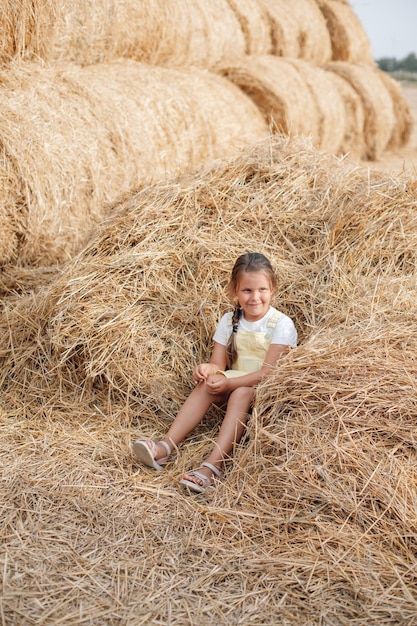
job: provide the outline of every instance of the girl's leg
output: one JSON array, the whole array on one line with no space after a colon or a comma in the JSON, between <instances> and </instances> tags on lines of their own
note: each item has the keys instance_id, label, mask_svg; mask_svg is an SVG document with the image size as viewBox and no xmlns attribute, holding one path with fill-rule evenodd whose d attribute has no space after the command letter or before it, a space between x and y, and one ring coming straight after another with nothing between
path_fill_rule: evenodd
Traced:
<instances>
[{"instance_id":1,"label":"girl's leg","mask_svg":"<svg viewBox=\"0 0 417 626\"><path fill-rule=\"evenodd\" d=\"M249 410L255 395L255 390L251 387L239 387L230 394L227 404L226 413L212 451L206 461L218 468L220 468L224 460L232 452L234 445L240 441L248 418ZM211 477L212 473L209 468L204 467L198 470L203 474ZM191 477L192 482L198 481L195 477ZM190 478L186 473L185 478Z\"/></svg>"},{"instance_id":2,"label":"girl's leg","mask_svg":"<svg viewBox=\"0 0 417 626\"><path fill-rule=\"evenodd\" d=\"M225 402L226 398L224 395L220 396L216 396L208 392L205 383L201 382L195 387L182 406L163 440L165 441L172 450L173 445L178 445L202 420L213 402L220 406ZM164 447L158 444L157 449L156 460L165 456L167 452Z\"/></svg>"}]
</instances>

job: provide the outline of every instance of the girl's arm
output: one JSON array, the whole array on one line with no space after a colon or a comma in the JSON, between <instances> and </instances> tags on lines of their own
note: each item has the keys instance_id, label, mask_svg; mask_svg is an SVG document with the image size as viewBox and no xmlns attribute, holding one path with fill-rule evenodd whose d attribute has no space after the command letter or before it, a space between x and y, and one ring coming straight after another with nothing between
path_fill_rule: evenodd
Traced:
<instances>
[{"instance_id":1,"label":"girl's arm","mask_svg":"<svg viewBox=\"0 0 417 626\"><path fill-rule=\"evenodd\" d=\"M194 368L193 375L193 379L196 383L207 379L211 375L215 374L219 370L224 370L226 367L227 358L226 360L226 347L216 342L215 342L212 354L210 359L208 363L203 363L198 365Z\"/></svg>"}]
</instances>

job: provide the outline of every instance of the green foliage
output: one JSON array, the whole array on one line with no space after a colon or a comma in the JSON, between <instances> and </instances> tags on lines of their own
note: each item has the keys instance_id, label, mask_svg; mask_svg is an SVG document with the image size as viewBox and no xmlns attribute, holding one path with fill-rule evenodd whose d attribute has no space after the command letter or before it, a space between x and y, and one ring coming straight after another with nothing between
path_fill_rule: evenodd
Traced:
<instances>
[{"instance_id":1,"label":"green foliage","mask_svg":"<svg viewBox=\"0 0 417 626\"><path fill-rule=\"evenodd\" d=\"M393 57L385 57L375 60L381 70L388 72L395 72L401 70L409 72L417 72L417 58L416 53L412 52L402 59L398 60Z\"/></svg>"}]
</instances>

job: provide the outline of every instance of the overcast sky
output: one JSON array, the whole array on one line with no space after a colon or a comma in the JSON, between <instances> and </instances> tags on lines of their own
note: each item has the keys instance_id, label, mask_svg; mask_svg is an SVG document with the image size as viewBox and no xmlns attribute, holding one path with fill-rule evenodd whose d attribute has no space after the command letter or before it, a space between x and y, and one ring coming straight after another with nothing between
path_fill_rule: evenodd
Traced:
<instances>
[{"instance_id":1,"label":"overcast sky","mask_svg":"<svg viewBox=\"0 0 417 626\"><path fill-rule=\"evenodd\" d=\"M359 18L367 34L372 46L374 58L388 57L403 58L412 52L417 53L417 0L351 0L351 5L354 11Z\"/></svg>"}]
</instances>

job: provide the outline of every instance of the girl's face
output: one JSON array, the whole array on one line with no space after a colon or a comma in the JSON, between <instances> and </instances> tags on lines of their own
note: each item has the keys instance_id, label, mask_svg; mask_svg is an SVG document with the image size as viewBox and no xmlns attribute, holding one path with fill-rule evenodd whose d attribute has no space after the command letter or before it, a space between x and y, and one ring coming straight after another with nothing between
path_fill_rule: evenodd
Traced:
<instances>
[{"instance_id":1,"label":"girl's face","mask_svg":"<svg viewBox=\"0 0 417 626\"><path fill-rule=\"evenodd\" d=\"M267 275L262 271L254 272L243 272L239 278L235 294L244 313L244 318L248 321L252 322L260 319L266 314L269 309L273 292L271 283Z\"/></svg>"}]
</instances>

